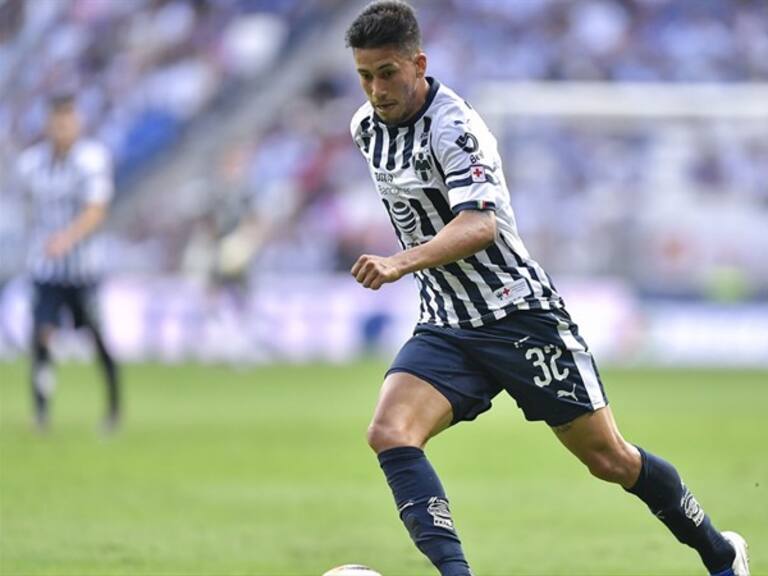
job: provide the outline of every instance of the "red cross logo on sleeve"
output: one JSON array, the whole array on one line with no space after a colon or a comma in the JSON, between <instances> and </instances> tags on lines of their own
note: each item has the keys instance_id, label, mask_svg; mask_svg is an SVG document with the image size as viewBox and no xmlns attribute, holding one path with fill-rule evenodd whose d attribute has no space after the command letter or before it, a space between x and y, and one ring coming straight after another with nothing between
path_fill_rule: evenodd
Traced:
<instances>
[{"instance_id":1,"label":"red cross logo on sleeve","mask_svg":"<svg viewBox=\"0 0 768 576\"><path fill-rule=\"evenodd\" d=\"M486 182L486 176L484 167L480 166L473 166L470 171L471 173L471 177L473 182Z\"/></svg>"}]
</instances>

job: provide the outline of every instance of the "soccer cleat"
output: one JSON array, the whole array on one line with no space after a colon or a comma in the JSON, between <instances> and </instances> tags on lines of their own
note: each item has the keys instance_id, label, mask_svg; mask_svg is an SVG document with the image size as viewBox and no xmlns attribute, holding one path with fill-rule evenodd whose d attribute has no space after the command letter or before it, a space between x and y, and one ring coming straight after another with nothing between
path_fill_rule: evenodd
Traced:
<instances>
[{"instance_id":1,"label":"soccer cleat","mask_svg":"<svg viewBox=\"0 0 768 576\"><path fill-rule=\"evenodd\" d=\"M101 432L103 436L107 437L115 435L119 431L121 420L120 413L116 411L110 411L107 415L102 422L101 428Z\"/></svg>"},{"instance_id":2,"label":"soccer cleat","mask_svg":"<svg viewBox=\"0 0 768 576\"><path fill-rule=\"evenodd\" d=\"M50 417L49 404L46 398L36 392L35 395L35 420L34 418L35 429L40 433L47 433L50 428Z\"/></svg>"},{"instance_id":3,"label":"soccer cleat","mask_svg":"<svg viewBox=\"0 0 768 576\"><path fill-rule=\"evenodd\" d=\"M731 568L733 576L750 576L748 557L748 546L746 541L740 534L730 531L726 531L721 534L733 547L735 552L735 558Z\"/></svg>"}]
</instances>

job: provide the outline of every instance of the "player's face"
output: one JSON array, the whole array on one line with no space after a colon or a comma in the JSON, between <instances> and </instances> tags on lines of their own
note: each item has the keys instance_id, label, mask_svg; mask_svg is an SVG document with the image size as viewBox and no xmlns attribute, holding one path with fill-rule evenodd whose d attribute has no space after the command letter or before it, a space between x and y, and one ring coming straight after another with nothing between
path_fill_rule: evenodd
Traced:
<instances>
[{"instance_id":1,"label":"player's face","mask_svg":"<svg viewBox=\"0 0 768 576\"><path fill-rule=\"evenodd\" d=\"M366 49L353 49L354 57L361 85L379 117L388 124L395 124L405 121L419 110L424 101L426 93L424 80L426 72L426 57L423 53L407 54L395 47Z\"/></svg>"},{"instance_id":2,"label":"player's face","mask_svg":"<svg viewBox=\"0 0 768 576\"><path fill-rule=\"evenodd\" d=\"M81 129L81 124L74 104L68 104L55 107L51 112L48 121L48 136L55 148L59 151L66 151L71 147L80 135Z\"/></svg>"}]
</instances>

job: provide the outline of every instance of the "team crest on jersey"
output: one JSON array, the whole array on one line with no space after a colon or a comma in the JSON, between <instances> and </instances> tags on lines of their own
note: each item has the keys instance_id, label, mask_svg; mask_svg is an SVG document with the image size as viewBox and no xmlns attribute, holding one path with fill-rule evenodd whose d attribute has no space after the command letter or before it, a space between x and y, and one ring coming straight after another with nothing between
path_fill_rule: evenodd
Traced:
<instances>
[{"instance_id":1,"label":"team crest on jersey","mask_svg":"<svg viewBox=\"0 0 768 576\"><path fill-rule=\"evenodd\" d=\"M444 528L454 531L454 525L447 500L437 497L433 497L429 499L427 511L433 517L433 526Z\"/></svg>"},{"instance_id":2,"label":"team crest on jersey","mask_svg":"<svg viewBox=\"0 0 768 576\"><path fill-rule=\"evenodd\" d=\"M431 178L432 174L432 160L430 156L427 152L421 150L414 154L413 163L414 168L424 182L428 182Z\"/></svg>"}]
</instances>

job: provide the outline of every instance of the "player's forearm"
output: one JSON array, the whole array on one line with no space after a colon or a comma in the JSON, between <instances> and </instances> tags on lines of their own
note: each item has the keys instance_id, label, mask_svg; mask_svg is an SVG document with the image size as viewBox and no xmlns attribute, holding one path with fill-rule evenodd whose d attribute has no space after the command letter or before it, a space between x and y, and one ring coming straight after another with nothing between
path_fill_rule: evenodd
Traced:
<instances>
[{"instance_id":1,"label":"player's forearm","mask_svg":"<svg viewBox=\"0 0 768 576\"><path fill-rule=\"evenodd\" d=\"M424 244L408 249L392 257L399 271L401 276L410 273L443 265L457 261L470 256L484 249L494 241L496 233L495 213L488 211L464 211L446 226L432 239Z\"/></svg>"},{"instance_id":2,"label":"player's forearm","mask_svg":"<svg viewBox=\"0 0 768 576\"><path fill-rule=\"evenodd\" d=\"M107 212L106 205L102 204L94 204L86 207L72 223L66 228L65 233L73 245L85 239L98 229L103 223L106 217Z\"/></svg>"}]
</instances>

